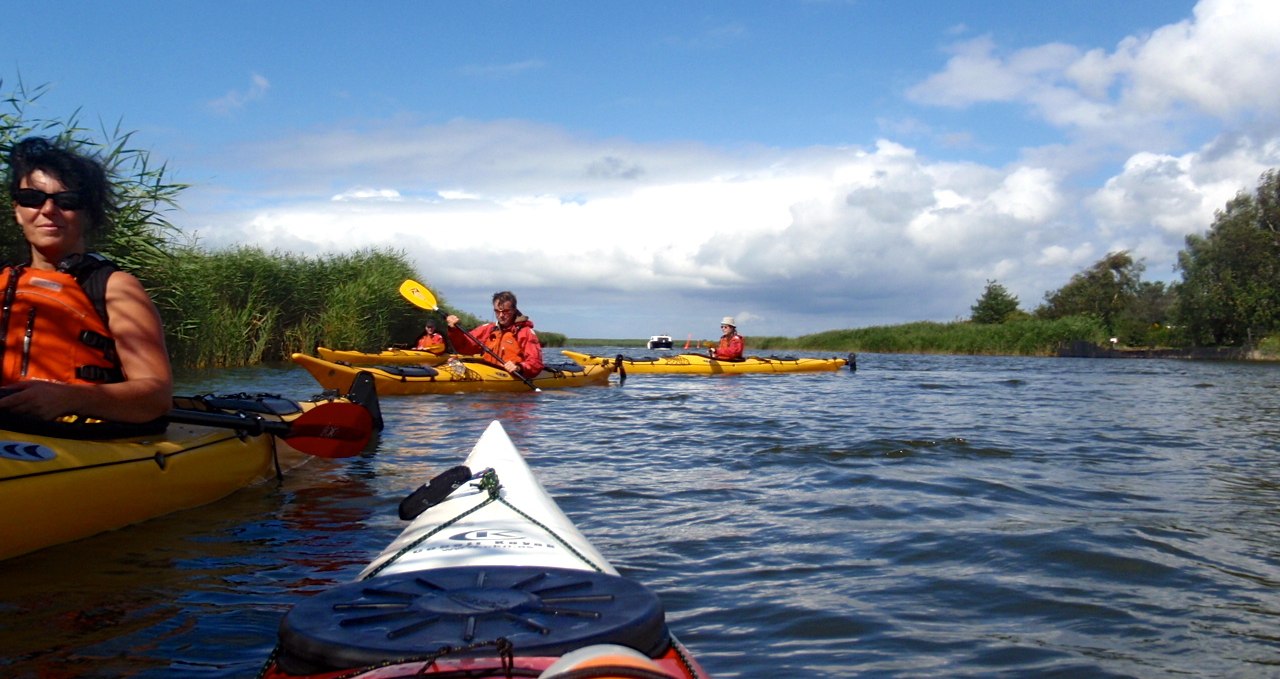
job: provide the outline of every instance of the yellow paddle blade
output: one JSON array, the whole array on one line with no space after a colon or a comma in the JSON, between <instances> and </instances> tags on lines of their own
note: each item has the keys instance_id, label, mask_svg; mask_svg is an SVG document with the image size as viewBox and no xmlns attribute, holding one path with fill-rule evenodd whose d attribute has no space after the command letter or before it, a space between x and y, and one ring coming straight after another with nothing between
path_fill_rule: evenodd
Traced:
<instances>
[{"instance_id":1,"label":"yellow paddle blade","mask_svg":"<svg viewBox=\"0 0 1280 679\"><path fill-rule=\"evenodd\" d=\"M427 310L436 311L438 310L437 300L427 287L411 279L403 281L399 289L402 296L409 301L419 307Z\"/></svg>"}]
</instances>

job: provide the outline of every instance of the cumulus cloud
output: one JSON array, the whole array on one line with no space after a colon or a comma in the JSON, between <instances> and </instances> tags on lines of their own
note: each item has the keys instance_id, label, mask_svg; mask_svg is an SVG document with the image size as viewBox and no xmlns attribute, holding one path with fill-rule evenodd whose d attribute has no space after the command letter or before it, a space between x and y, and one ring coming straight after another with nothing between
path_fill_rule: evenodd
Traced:
<instances>
[{"instance_id":1,"label":"cumulus cloud","mask_svg":"<svg viewBox=\"0 0 1280 679\"><path fill-rule=\"evenodd\" d=\"M331 199L229 217L223 225L208 225L201 231L208 244L261 241L307 253L343 249L357 235L362 245L403 248L442 285L454 290L496 286L495 277L516 278L523 288L572 291L564 294L697 294L708 315L726 307L763 325L754 331L785 334L804 326L787 317L806 308L839 310L838 326L862 325L870 318L885 320L884 311L849 306L848 297L866 291L887 303L902 294L912 294L912 302L896 310L915 318L949 318L969 305L993 267L1015 276L1017 253L1050 237L1045 228L1062 212L1064 202L1056 176L1044 168L1020 167L998 170L980 165L930 162L902 144L883 139L873 147L734 150L651 147L578 139L567 145L540 146L546 130L528 126L529 139L512 139L511 152L488 160L476 182L442 190L421 186L423 168L384 170L378 190L358 184ZM456 136L449 126L396 135L396 147L433 148ZM614 158L609 167L644 167L619 179L584 170L602 158ZM284 143L281 148L312 149L325 146L323 138ZM550 168L533 180L518 169L531 166ZM494 122L492 134L511 135L507 122ZM329 166L351 162L346 153L332 156ZM940 283L947 288L916 297L914 293ZM472 174L440 170L440 180ZM379 155L366 137L361 154ZM742 308L743 296L753 299L756 308ZM321 160L313 156L304 165L316 169ZM426 192L433 200L408 197ZM309 183L305 172L294 181Z\"/></svg>"},{"instance_id":2,"label":"cumulus cloud","mask_svg":"<svg viewBox=\"0 0 1280 679\"><path fill-rule=\"evenodd\" d=\"M1027 106L1049 125L1108 136L1113 141L1124 139L1150 125L1162 125L1190 115L1206 115L1229 122L1260 117L1269 119L1274 133L1273 113L1280 105L1280 72L1270 66L1280 60L1280 14L1269 0L1205 0L1197 5L1192 18L1159 28L1148 35L1126 37L1111 50L1052 44L1005 50L988 36L957 43L945 68L908 90L907 96L918 103L959 108L984 103L1015 103Z\"/></svg>"},{"instance_id":3,"label":"cumulus cloud","mask_svg":"<svg viewBox=\"0 0 1280 679\"><path fill-rule=\"evenodd\" d=\"M1110 250L1129 249L1147 262L1147 277L1168 279L1186 235L1207 229L1215 211L1239 190L1251 190L1262 171L1280 165L1279 15L1265 3L1205 0L1188 20L1124 39L1111 49L1052 44L1009 49L988 36L957 44L945 67L908 92L912 100L926 106L1018 105L1070 134L1000 165L932 159L890 133L873 144L793 148L733 147L589 137L558 127L521 120L455 120L432 125L384 124L317 131L240 150L229 157L249 185L293 198L258 209L191 215L209 245L258 242L306 253L385 245L406 251L430 283L442 287L450 301L483 310L492 289L515 288L541 327L594 337L697 333L728 313L741 319L744 333L792 335L832 328L964 317L988 280L997 279L1029 307ZM935 131L922 122L902 129Z\"/></svg>"},{"instance_id":4,"label":"cumulus cloud","mask_svg":"<svg viewBox=\"0 0 1280 679\"><path fill-rule=\"evenodd\" d=\"M250 77L250 83L247 88L240 90L233 90L221 97L209 102L209 108L219 114L229 114L243 108L253 101L263 98L270 89L270 83L266 78L254 72Z\"/></svg>"},{"instance_id":5,"label":"cumulus cloud","mask_svg":"<svg viewBox=\"0 0 1280 679\"><path fill-rule=\"evenodd\" d=\"M1079 50L1068 45L1054 44L1019 50L1005 57L996 54L997 46L991 37L985 36L957 44L952 48L953 54L944 71L929 77L923 82L909 89L908 96L922 103L956 107L985 102L1005 102L1035 99L1051 92L1066 68L1079 58Z\"/></svg>"},{"instance_id":6,"label":"cumulus cloud","mask_svg":"<svg viewBox=\"0 0 1280 679\"><path fill-rule=\"evenodd\" d=\"M1096 224L1098 235L1114 243L1112 249L1131 248L1139 256L1162 264L1173 262L1187 235L1204 232L1213 220L1215 213L1240 191L1251 193L1262 173L1280 165L1280 141L1272 139L1262 145L1249 137L1223 135L1210 144L1191 152L1176 155L1141 152L1130 157L1120 172L1109 178L1085 200Z\"/></svg>"},{"instance_id":7,"label":"cumulus cloud","mask_svg":"<svg viewBox=\"0 0 1280 679\"><path fill-rule=\"evenodd\" d=\"M1186 105L1218 118L1229 119L1280 106L1280 74L1272 67L1280 57L1280 15L1274 3L1264 0L1203 0L1194 8L1194 18L1155 30L1148 39L1129 38L1123 41L1110 59L1121 64L1115 70L1128 74L1130 82L1121 95L1126 106L1145 109L1164 110Z\"/></svg>"},{"instance_id":8,"label":"cumulus cloud","mask_svg":"<svg viewBox=\"0 0 1280 679\"><path fill-rule=\"evenodd\" d=\"M399 192L393 189L381 189L361 187L357 187L334 195L331 200L338 202L345 201L368 200L380 200L393 201L400 200L401 196Z\"/></svg>"}]
</instances>

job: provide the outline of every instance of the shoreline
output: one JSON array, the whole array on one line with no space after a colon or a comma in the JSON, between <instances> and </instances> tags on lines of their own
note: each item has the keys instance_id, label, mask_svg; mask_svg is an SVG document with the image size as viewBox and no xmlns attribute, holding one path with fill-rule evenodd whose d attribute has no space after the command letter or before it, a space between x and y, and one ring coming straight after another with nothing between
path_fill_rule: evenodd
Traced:
<instances>
[{"instance_id":1,"label":"shoreline","mask_svg":"<svg viewBox=\"0 0 1280 679\"><path fill-rule=\"evenodd\" d=\"M1061 357L1096 358L1213 360L1264 362L1280 362L1280 356L1242 347L1174 348L1157 349L1123 348L1103 347L1088 341L1079 341L1063 344L1057 355Z\"/></svg>"}]
</instances>

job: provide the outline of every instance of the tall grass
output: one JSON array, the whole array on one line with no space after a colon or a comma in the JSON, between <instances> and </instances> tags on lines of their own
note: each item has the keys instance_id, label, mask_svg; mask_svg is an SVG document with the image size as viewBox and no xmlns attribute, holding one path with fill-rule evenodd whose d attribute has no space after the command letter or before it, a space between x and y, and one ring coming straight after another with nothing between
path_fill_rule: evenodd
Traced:
<instances>
[{"instance_id":1,"label":"tall grass","mask_svg":"<svg viewBox=\"0 0 1280 679\"><path fill-rule=\"evenodd\" d=\"M292 352L310 352L320 345L374 352L396 343L407 344L416 337L425 320L425 313L402 298L397 291L401 282L416 275L403 252L368 250L317 257L306 257L245 246L215 253L187 246L170 257L163 271L152 271L154 295L164 317L170 354L175 365L186 367L238 366L287 359Z\"/></svg>"}]
</instances>

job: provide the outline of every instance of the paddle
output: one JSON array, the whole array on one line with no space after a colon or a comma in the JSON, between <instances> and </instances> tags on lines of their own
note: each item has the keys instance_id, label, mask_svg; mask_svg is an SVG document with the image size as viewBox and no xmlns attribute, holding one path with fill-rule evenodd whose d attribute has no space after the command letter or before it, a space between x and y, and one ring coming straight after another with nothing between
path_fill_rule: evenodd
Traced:
<instances>
[{"instance_id":1,"label":"paddle","mask_svg":"<svg viewBox=\"0 0 1280 679\"><path fill-rule=\"evenodd\" d=\"M402 283L399 290L402 296L412 303L424 309L440 313L436 299L429 289L413 280L409 279ZM494 352L461 327L454 326L468 338L482 349L501 365L505 362ZM535 392L542 391L532 381L518 372L509 373L517 377Z\"/></svg>"},{"instance_id":2,"label":"paddle","mask_svg":"<svg viewBox=\"0 0 1280 679\"><path fill-rule=\"evenodd\" d=\"M402 499L398 509L399 517L403 520L412 520L431 507L441 502L451 493L459 487L473 478L471 470L465 466L456 466L438 475L430 480L428 484L421 486L410 495Z\"/></svg>"},{"instance_id":3,"label":"paddle","mask_svg":"<svg viewBox=\"0 0 1280 679\"><path fill-rule=\"evenodd\" d=\"M166 416L169 422L235 429L253 435L268 433L276 436L303 453L326 458L342 458L355 456L367 446L373 432L373 416L364 406L346 402L329 402L318 405L290 422L264 419L260 414L246 412L228 413L173 408Z\"/></svg>"}]
</instances>

